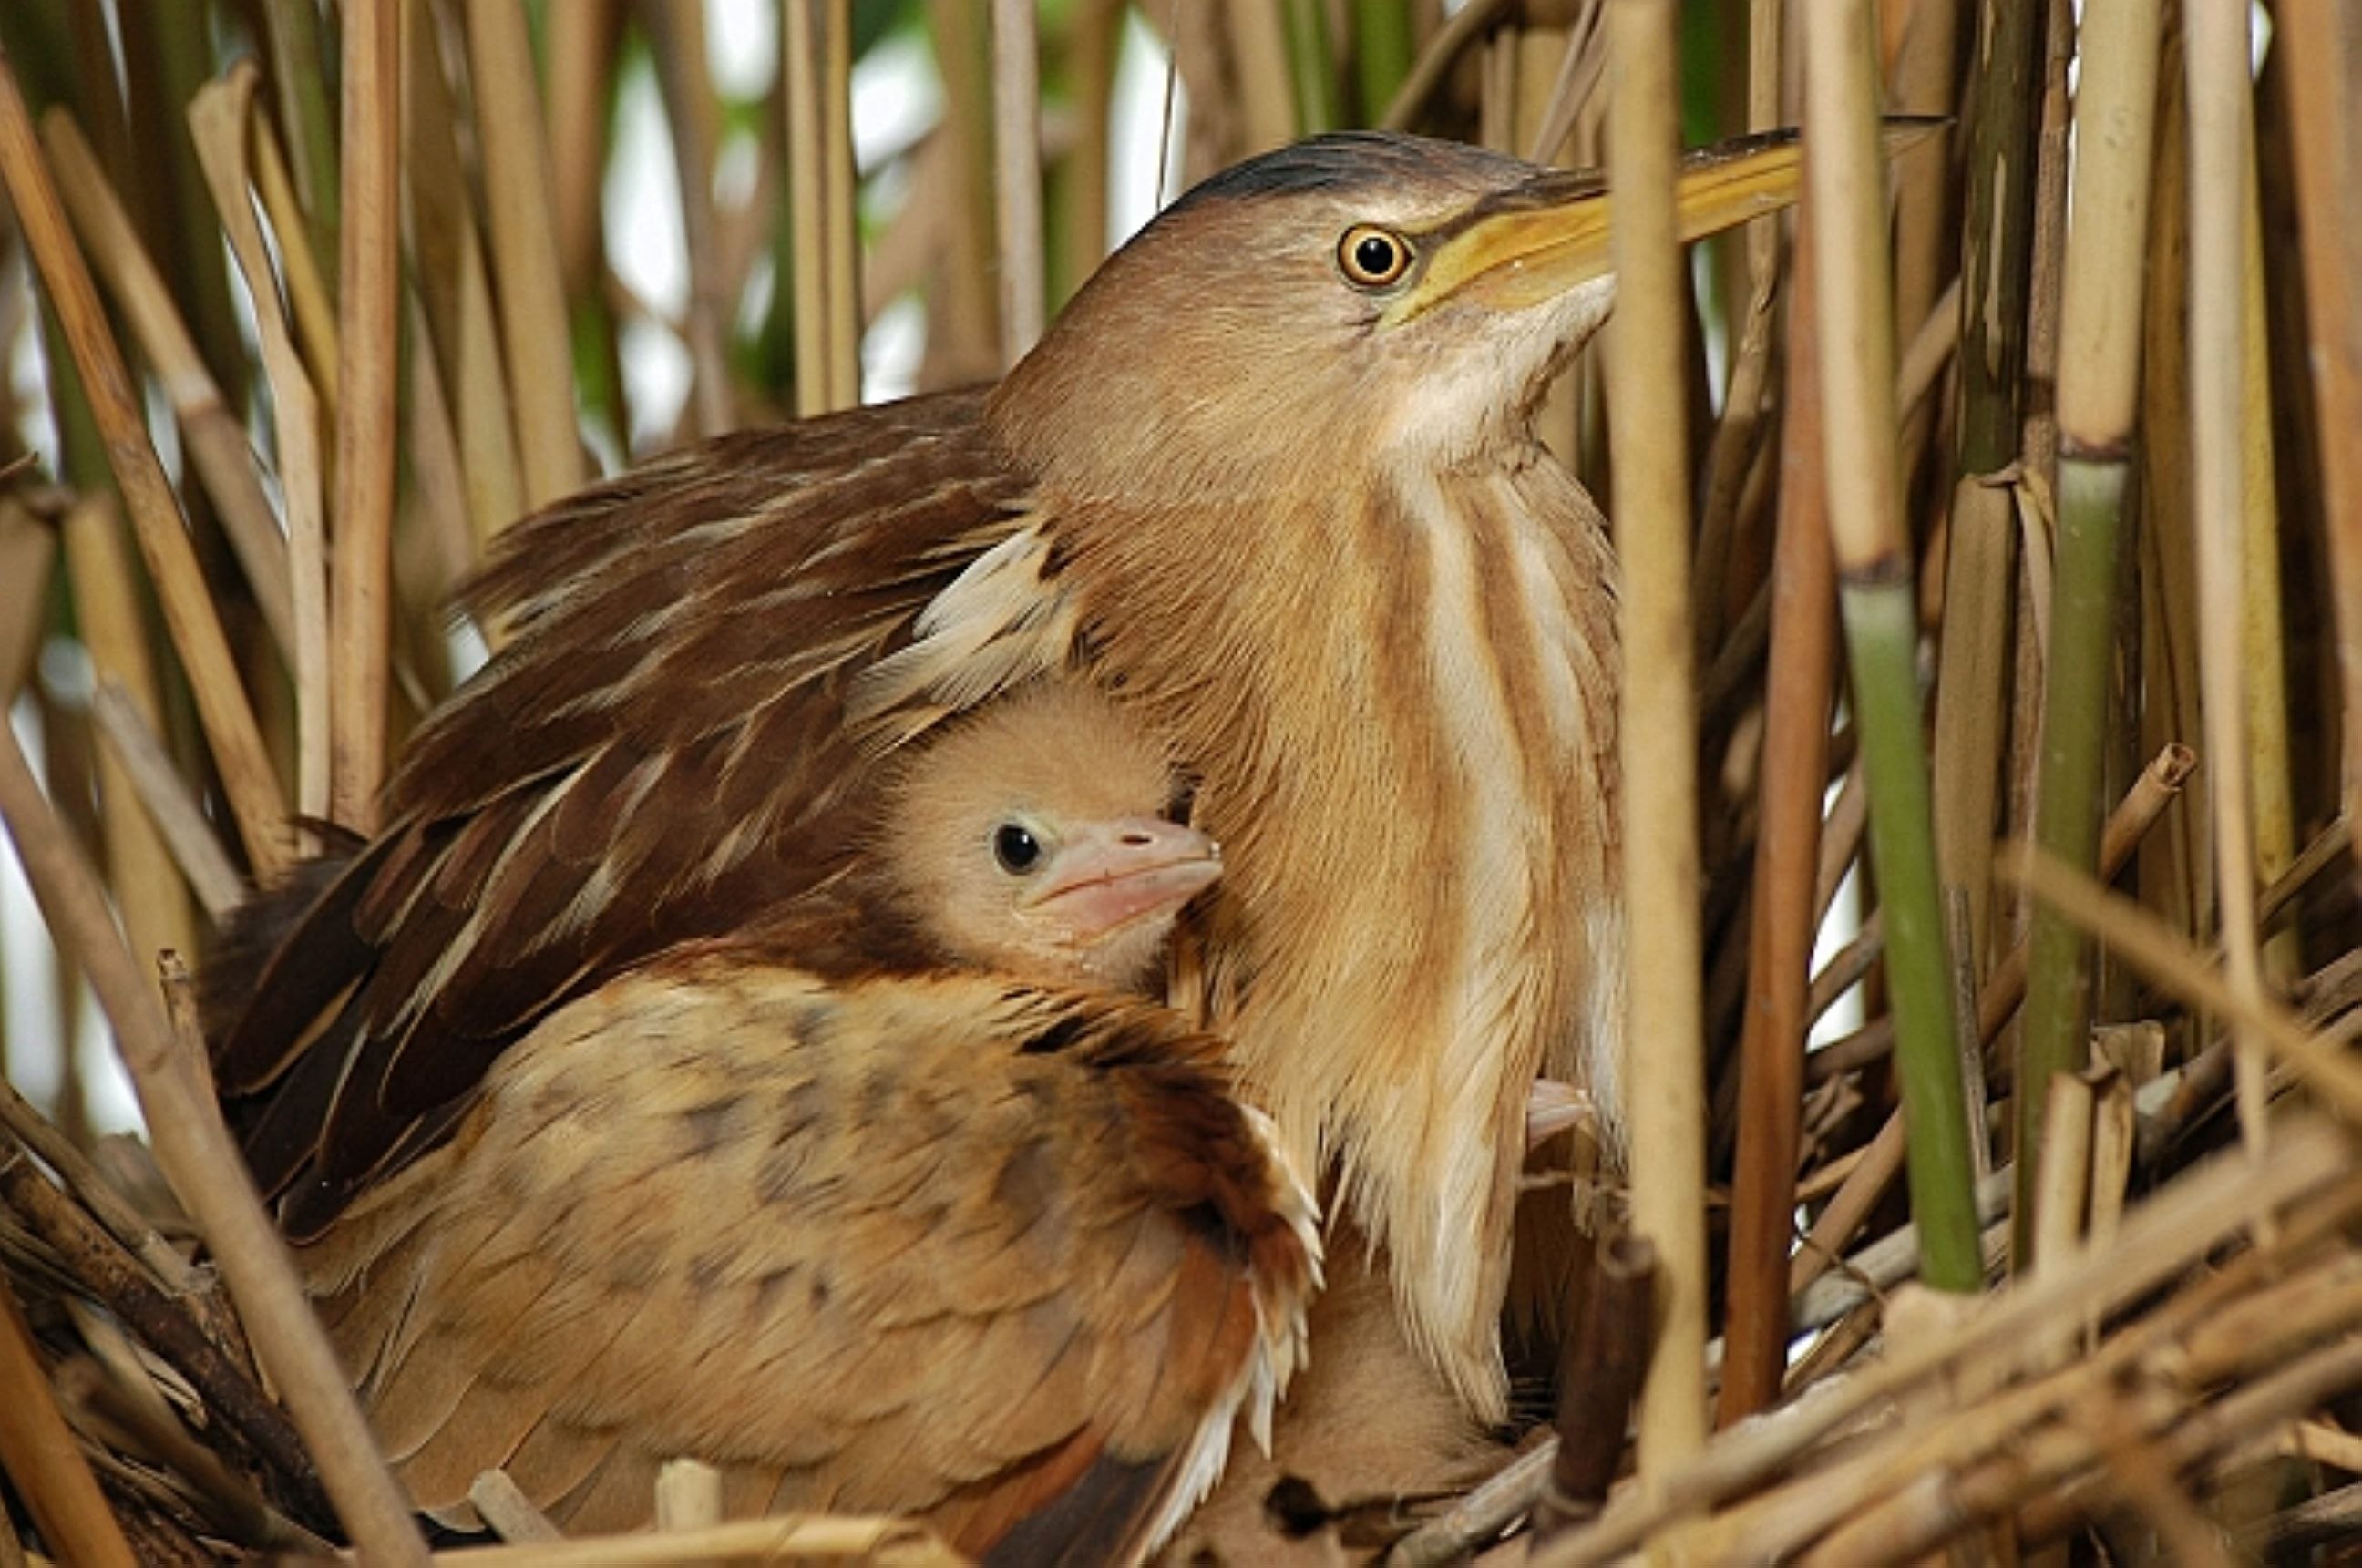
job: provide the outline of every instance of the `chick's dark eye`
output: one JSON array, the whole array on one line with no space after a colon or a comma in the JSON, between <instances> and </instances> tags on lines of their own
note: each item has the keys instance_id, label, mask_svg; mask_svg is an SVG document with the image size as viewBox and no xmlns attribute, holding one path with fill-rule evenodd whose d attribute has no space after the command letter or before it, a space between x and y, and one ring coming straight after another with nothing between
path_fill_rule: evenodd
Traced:
<instances>
[{"instance_id":1,"label":"chick's dark eye","mask_svg":"<svg viewBox=\"0 0 2362 1568\"><path fill-rule=\"evenodd\" d=\"M1019 823L1002 823L993 833L992 845L995 858L1003 870L1014 875L1021 875L1034 869L1043 855L1041 845L1032 833Z\"/></svg>"},{"instance_id":2,"label":"chick's dark eye","mask_svg":"<svg viewBox=\"0 0 2362 1568\"><path fill-rule=\"evenodd\" d=\"M1401 278L1411 261L1410 247L1401 237L1374 226L1361 225L1348 230L1339 243L1339 264L1350 282L1363 287L1374 288L1387 286Z\"/></svg>"}]
</instances>

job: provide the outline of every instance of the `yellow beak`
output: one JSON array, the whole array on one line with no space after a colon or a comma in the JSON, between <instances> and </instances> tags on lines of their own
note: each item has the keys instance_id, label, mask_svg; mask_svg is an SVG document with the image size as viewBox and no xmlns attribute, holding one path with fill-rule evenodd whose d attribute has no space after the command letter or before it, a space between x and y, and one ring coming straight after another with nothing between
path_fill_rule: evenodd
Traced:
<instances>
[{"instance_id":1,"label":"yellow beak","mask_svg":"<svg viewBox=\"0 0 2362 1568\"><path fill-rule=\"evenodd\" d=\"M1597 171L1543 174L1497 209L1482 214L1442 239L1410 288L1382 313L1385 326L1401 326L1451 300L1469 300L1506 312L1539 304L1612 271L1610 238L1614 200ZM1799 199L1802 172L1801 147L1794 131L1782 130L1727 141L1687 154L1679 176L1677 208L1680 239L1691 241L1780 210ZM1889 121L1890 156L1941 123Z\"/></svg>"}]
</instances>

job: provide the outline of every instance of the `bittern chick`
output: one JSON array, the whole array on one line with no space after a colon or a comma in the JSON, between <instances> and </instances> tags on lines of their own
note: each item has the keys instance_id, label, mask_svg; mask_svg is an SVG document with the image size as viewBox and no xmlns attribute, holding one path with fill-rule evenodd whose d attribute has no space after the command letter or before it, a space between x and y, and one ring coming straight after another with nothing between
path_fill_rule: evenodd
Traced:
<instances>
[{"instance_id":1,"label":"bittern chick","mask_svg":"<svg viewBox=\"0 0 2362 1568\"><path fill-rule=\"evenodd\" d=\"M561 1009L501 1057L452 1139L366 1196L299 1255L386 1450L422 1508L464 1524L472 1478L498 1465L554 1518L579 1531L646 1523L659 1464L687 1455L721 1468L730 1513L823 1509L919 1514L960 1549L1004 1562L1136 1561L1169 1534L1221 1469L1241 1409L1267 1441L1272 1403L1297 1362L1318 1264L1311 1204L1260 1117L1231 1099L1215 1043L1145 1001L1054 986L1143 975L1180 906L1218 874L1212 842L1158 815L1174 792L1164 755L1089 692L1050 686L992 705L911 758L883 798L877 864L949 961L933 972L822 975L714 949L674 955Z\"/></svg>"},{"instance_id":2,"label":"bittern chick","mask_svg":"<svg viewBox=\"0 0 2362 1568\"><path fill-rule=\"evenodd\" d=\"M916 754L892 783L874 861L914 921L955 960L1051 984L1083 983L1150 992L1175 914L1220 875L1220 847L1205 834L1168 818L1183 789L1165 751L1104 697L1078 684L1039 682L988 706Z\"/></svg>"}]
</instances>

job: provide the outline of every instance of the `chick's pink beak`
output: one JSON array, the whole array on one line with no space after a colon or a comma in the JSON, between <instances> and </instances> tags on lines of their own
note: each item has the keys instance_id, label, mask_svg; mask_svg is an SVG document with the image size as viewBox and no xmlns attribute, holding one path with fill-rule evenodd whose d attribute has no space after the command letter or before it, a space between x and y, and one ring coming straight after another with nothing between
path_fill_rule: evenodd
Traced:
<instances>
[{"instance_id":1,"label":"chick's pink beak","mask_svg":"<svg viewBox=\"0 0 2362 1568\"><path fill-rule=\"evenodd\" d=\"M1025 912L1053 920L1081 942L1095 943L1146 919L1168 919L1220 876L1220 850L1214 840L1193 828L1154 818L1123 818L1085 824L1065 842L1048 871L1020 902Z\"/></svg>"}]
</instances>

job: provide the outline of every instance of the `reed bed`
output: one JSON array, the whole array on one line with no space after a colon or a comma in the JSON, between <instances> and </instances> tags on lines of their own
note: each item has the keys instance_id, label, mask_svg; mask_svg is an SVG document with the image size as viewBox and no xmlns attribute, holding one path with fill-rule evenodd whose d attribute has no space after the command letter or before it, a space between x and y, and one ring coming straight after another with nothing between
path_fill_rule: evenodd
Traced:
<instances>
[{"instance_id":1,"label":"reed bed","mask_svg":"<svg viewBox=\"0 0 2362 1568\"><path fill-rule=\"evenodd\" d=\"M2351 837L2362 777L2362 59L2351 0L2160 6L2155 0L1557 0L1439 2L679 0L9 0L0 17L0 803L45 922L0 924L10 977L55 968L55 1009L6 1008L0 1099L0 1563L428 1557L223 1141L185 1007L185 975L244 887L273 882L326 824L367 831L389 758L497 628L452 628L447 598L512 517L698 436L851 404L894 321L923 323L909 381L922 390L998 375L1103 255L1121 190L1161 193L1303 133L1380 124L1613 171L1626 309L1536 413L1543 436L1610 503L1627 565L1626 887L1642 963L1628 1238L1605 1242L1551 1438L1379 1547L1395 1562L1803 1559L2286 1560L2362 1538L2362 882ZM1680 260L1668 199L1675 146L1783 124L1805 128L1803 209ZM724 1521L693 1468L659 1488L672 1558L951 1561L922 1530L874 1518ZM652 1541L562 1541L492 1474L477 1502L510 1544L435 1553L481 1565L648 1561ZM80 1035L85 975L154 1138L102 1134ZM926 91L936 107L855 160L853 105ZM618 217L626 132L661 144L671 187ZM644 298L632 249L677 226L679 288ZM1915 142L1880 131L1897 114L1937 119Z\"/></svg>"}]
</instances>

